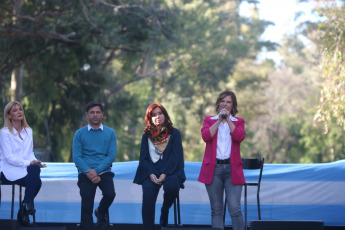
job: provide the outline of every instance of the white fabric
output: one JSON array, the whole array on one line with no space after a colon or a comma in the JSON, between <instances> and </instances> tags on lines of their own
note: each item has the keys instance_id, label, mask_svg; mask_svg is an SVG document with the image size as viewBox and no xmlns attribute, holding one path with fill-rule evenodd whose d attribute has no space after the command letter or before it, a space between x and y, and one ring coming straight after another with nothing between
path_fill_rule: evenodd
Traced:
<instances>
[{"instance_id":1,"label":"white fabric","mask_svg":"<svg viewBox=\"0 0 345 230\"><path fill-rule=\"evenodd\" d=\"M96 129L101 129L103 132L103 125L101 122L101 125ZM95 129L91 127L89 123L88 125L88 131L90 131L91 129Z\"/></svg>"},{"instance_id":2,"label":"white fabric","mask_svg":"<svg viewBox=\"0 0 345 230\"><path fill-rule=\"evenodd\" d=\"M232 141L230 133L230 128L226 122L219 124L218 130L217 149L216 159L229 159L231 154L231 141ZM230 120L233 121L238 121L238 119L234 117L230 114ZM213 120L218 120L220 114L217 115L210 118Z\"/></svg>"},{"instance_id":3,"label":"white fabric","mask_svg":"<svg viewBox=\"0 0 345 230\"><path fill-rule=\"evenodd\" d=\"M158 160L163 159L163 152L162 155L160 155L155 151L157 151L159 150L155 147L149 137L148 139L149 151L151 159L153 163L156 163Z\"/></svg>"},{"instance_id":4,"label":"white fabric","mask_svg":"<svg viewBox=\"0 0 345 230\"><path fill-rule=\"evenodd\" d=\"M1 130L0 137L0 146L2 154L1 157L1 169L5 176L8 180L13 181L25 177L27 174L27 168L32 160L36 160L33 150L33 138L32 129L28 127L21 130L20 134L23 139L24 140L20 139L18 132L13 128L13 135L6 126Z\"/></svg>"},{"instance_id":5,"label":"white fabric","mask_svg":"<svg viewBox=\"0 0 345 230\"><path fill-rule=\"evenodd\" d=\"M230 128L227 122L222 122L218 127L217 149L216 159L229 159L231 154L231 141L232 141L230 133Z\"/></svg>"},{"instance_id":6,"label":"white fabric","mask_svg":"<svg viewBox=\"0 0 345 230\"><path fill-rule=\"evenodd\" d=\"M0 174L2 170L1 171L2 167L2 162L1 164L2 160L1 157L2 159L2 150L0 145ZM1 135L0 137L1 139Z\"/></svg>"}]
</instances>

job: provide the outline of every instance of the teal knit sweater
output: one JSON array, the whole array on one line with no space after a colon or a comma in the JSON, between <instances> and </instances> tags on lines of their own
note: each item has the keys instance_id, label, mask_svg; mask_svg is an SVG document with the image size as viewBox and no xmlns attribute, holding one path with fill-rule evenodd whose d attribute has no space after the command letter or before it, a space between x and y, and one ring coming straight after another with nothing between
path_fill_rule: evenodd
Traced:
<instances>
[{"instance_id":1,"label":"teal knit sweater","mask_svg":"<svg viewBox=\"0 0 345 230\"><path fill-rule=\"evenodd\" d=\"M78 172L86 174L86 171L90 169L94 169L98 174L102 172L109 171L111 170L112 163L115 161L117 150L117 143L116 134L113 129L103 125L103 132L100 128L96 130L92 129L88 132L88 126L85 126L75 132L72 149L73 155L73 159L78 169Z\"/></svg>"}]
</instances>

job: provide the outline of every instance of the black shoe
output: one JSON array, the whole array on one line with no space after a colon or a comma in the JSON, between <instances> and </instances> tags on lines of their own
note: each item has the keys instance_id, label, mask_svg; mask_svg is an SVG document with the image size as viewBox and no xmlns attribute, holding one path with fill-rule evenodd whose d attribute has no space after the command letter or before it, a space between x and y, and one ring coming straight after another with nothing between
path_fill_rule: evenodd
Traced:
<instances>
[{"instance_id":1,"label":"black shoe","mask_svg":"<svg viewBox=\"0 0 345 230\"><path fill-rule=\"evenodd\" d=\"M162 206L160 220L160 224L162 227L166 227L168 223L168 221L169 209L163 209L163 208Z\"/></svg>"},{"instance_id":2,"label":"black shoe","mask_svg":"<svg viewBox=\"0 0 345 230\"><path fill-rule=\"evenodd\" d=\"M23 204L24 212L29 215L34 215L36 211L34 208L34 204L33 201L29 201L24 203Z\"/></svg>"},{"instance_id":3,"label":"black shoe","mask_svg":"<svg viewBox=\"0 0 345 230\"><path fill-rule=\"evenodd\" d=\"M32 227L33 225L33 223L31 223L29 218L28 214L24 213L23 207L21 207L18 212L17 217L18 223L21 225L28 227Z\"/></svg>"},{"instance_id":4,"label":"black shoe","mask_svg":"<svg viewBox=\"0 0 345 230\"><path fill-rule=\"evenodd\" d=\"M107 226L107 218L106 213L100 213L98 210L98 208L96 208L94 213L97 219L96 227L99 228L101 228L102 226L102 228Z\"/></svg>"}]
</instances>

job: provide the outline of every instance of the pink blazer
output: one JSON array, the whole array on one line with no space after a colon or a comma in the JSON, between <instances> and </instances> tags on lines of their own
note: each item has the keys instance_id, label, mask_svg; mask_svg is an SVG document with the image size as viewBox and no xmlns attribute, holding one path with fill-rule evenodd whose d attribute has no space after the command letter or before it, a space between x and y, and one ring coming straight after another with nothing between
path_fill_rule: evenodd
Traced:
<instances>
[{"instance_id":1,"label":"pink blazer","mask_svg":"<svg viewBox=\"0 0 345 230\"><path fill-rule=\"evenodd\" d=\"M201 130L202 138L206 142L206 146L203 160L198 180L199 181L206 184L211 184L213 176L216 163L217 140L218 130L212 138L209 128L218 120L213 120L209 119L213 116L205 116L203 126ZM230 133L232 141L231 150L231 174L232 184L236 185L240 185L245 183L245 179L244 177L241 157L240 152L240 143L244 140L245 136L244 123L245 123L243 118L236 117L239 121L232 121L236 127L234 131Z\"/></svg>"}]
</instances>

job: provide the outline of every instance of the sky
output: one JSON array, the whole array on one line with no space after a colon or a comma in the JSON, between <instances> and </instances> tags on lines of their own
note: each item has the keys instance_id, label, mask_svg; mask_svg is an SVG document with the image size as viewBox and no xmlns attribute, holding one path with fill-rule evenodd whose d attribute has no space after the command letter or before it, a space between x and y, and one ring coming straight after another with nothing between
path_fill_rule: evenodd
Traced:
<instances>
[{"instance_id":1,"label":"sky","mask_svg":"<svg viewBox=\"0 0 345 230\"><path fill-rule=\"evenodd\" d=\"M284 34L293 34L297 25L300 21L304 21L308 19L313 21L317 19L315 15L312 14L313 1L311 0L309 2L297 4L296 0L258 0L261 2L257 6L259 9L259 15L260 19L271 21L275 24L268 27L265 32L262 36L262 40L269 40L277 43L282 44L282 39ZM272 59L279 65L281 58L278 52L268 52L263 50L258 57L259 61L268 58ZM250 16L250 8L254 6L253 4L249 4L246 2L242 2L240 9L240 14L244 16ZM300 17L298 21L295 21L295 13L300 11L304 11L304 15Z\"/></svg>"}]
</instances>

